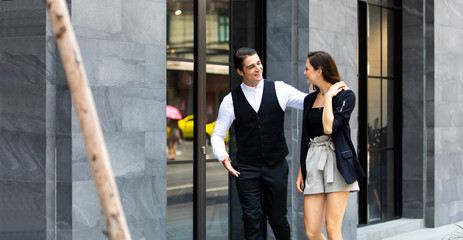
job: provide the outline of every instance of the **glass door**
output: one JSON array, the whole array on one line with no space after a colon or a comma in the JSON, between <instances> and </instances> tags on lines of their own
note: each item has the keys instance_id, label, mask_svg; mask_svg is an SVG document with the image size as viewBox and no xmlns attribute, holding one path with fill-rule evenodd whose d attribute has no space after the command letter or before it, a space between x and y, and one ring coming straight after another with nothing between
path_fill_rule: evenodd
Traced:
<instances>
[{"instance_id":1,"label":"glass door","mask_svg":"<svg viewBox=\"0 0 463 240\"><path fill-rule=\"evenodd\" d=\"M213 156L209 140L213 130L217 116L219 107L223 97L230 92L229 74L230 36L229 26L230 12L230 0L207 0L206 13L206 44L205 48L206 52L206 75L205 104L204 110L206 123L205 129L206 137L206 175L205 179L206 185L205 201L206 215L206 239L229 239L229 192L228 173L220 163ZM228 147L229 138L225 138L226 147Z\"/></svg>"},{"instance_id":2,"label":"glass door","mask_svg":"<svg viewBox=\"0 0 463 240\"><path fill-rule=\"evenodd\" d=\"M193 239L193 168L194 150L193 146L194 138L194 21L194 4L193 0L186 0L181 2L171 1L167 1L167 19L166 48L167 66L166 101L167 105L177 110L181 115L175 119L167 117L167 223L167 239ZM177 128L178 134L174 133Z\"/></svg>"},{"instance_id":3,"label":"glass door","mask_svg":"<svg viewBox=\"0 0 463 240\"><path fill-rule=\"evenodd\" d=\"M220 104L224 96L241 83L241 79L231 65L232 50L244 46L254 47L265 63L265 33L264 22L265 0L167 0L167 47L166 51L167 65L167 85L166 90L168 108L182 116L177 119L168 118L167 135L168 142L167 157L167 239L243 239L243 225L241 219L241 207L238 200L233 178L213 156L209 140L212 133ZM233 126L225 143L233 160L234 155L233 146ZM176 136L175 131L178 131L178 142Z\"/></svg>"},{"instance_id":4,"label":"glass door","mask_svg":"<svg viewBox=\"0 0 463 240\"><path fill-rule=\"evenodd\" d=\"M168 142L167 157L167 239L227 239L229 231L228 221L229 217L228 173L214 157L210 146L209 139L214 127L219 105L222 99L229 91L229 56L230 52L229 37L229 0L183 0L179 1L167 0L167 47L166 51L167 63L167 106L182 115L178 119L168 118L167 135ZM174 131L178 131L178 141L174 141L176 137Z\"/></svg>"}]
</instances>

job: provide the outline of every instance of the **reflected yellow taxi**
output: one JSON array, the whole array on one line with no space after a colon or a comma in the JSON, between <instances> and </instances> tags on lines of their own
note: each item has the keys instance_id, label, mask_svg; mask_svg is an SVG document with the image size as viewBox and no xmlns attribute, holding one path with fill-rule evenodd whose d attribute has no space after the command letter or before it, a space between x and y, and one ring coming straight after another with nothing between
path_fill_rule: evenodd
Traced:
<instances>
[{"instance_id":1,"label":"reflected yellow taxi","mask_svg":"<svg viewBox=\"0 0 463 240\"><path fill-rule=\"evenodd\" d=\"M178 120L178 125L181 133L181 137L185 139L192 139L194 135L194 115L188 115L188 116L182 119ZM213 121L213 122L206 124L206 136L209 141L211 136L215 126L216 122L217 121ZM225 143L228 143L229 139L229 134L228 131L225 139ZM170 129L169 127L167 130L167 134L169 133Z\"/></svg>"}]
</instances>

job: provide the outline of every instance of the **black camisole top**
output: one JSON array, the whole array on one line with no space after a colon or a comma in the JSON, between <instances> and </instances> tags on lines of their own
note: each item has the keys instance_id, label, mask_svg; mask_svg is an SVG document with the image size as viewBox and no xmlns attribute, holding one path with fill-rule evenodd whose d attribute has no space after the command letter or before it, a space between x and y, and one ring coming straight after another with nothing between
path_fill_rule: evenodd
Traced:
<instances>
[{"instance_id":1,"label":"black camisole top","mask_svg":"<svg viewBox=\"0 0 463 240\"><path fill-rule=\"evenodd\" d=\"M309 138L313 139L314 138L323 135L327 135L324 133L322 120L323 108L311 108L307 115L308 123L308 133Z\"/></svg>"}]
</instances>

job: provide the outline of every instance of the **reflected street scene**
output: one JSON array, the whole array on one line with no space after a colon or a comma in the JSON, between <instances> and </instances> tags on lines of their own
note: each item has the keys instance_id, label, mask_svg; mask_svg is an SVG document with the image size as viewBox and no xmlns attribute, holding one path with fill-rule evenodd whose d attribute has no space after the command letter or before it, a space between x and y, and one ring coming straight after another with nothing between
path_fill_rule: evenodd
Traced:
<instances>
[{"instance_id":1,"label":"reflected street scene","mask_svg":"<svg viewBox=\"0 0 463 240\"><path fill-rule=\"evenodd\" d=\"M213 156L209 140L214 128L220 102L229 91L229 0L207 0L206 33L206 94L202 96L194 96L194 5L193 0L167 0L167 46L166 50L167 62L167 84L166 88L167 102L166 114L167 120L166 148L167 162L167 239L193 239L193 185L194 141L198 141L194 135L194 126L196 122L194 114L194 106L195 98L205 99L206 103L206 125L205 130L206 134L206 233L207 239L227 239L229 230L228 173L218 161ZM228 135L224 142L228 143Z\"/></svg>"}]
</instances>

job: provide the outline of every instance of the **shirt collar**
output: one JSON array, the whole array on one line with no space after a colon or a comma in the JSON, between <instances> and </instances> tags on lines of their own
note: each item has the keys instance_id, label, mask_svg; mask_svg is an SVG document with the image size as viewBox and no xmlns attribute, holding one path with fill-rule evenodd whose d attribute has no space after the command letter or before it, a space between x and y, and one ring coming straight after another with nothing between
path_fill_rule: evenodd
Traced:
<instances>
[{"instance_id":1,"label":"shirt collar","mask_svg":"<svg viewBox=\"0 0 463 240\"><path fill-rule=\"evenodd\" d=\"M263 79L261 79L256 87L252 87L248 86L245 84L244 85L244 81L241 85L243 90L248 91L252 90L259 89L263 88L264 83Z\"/></svg>"}]
</instances>

